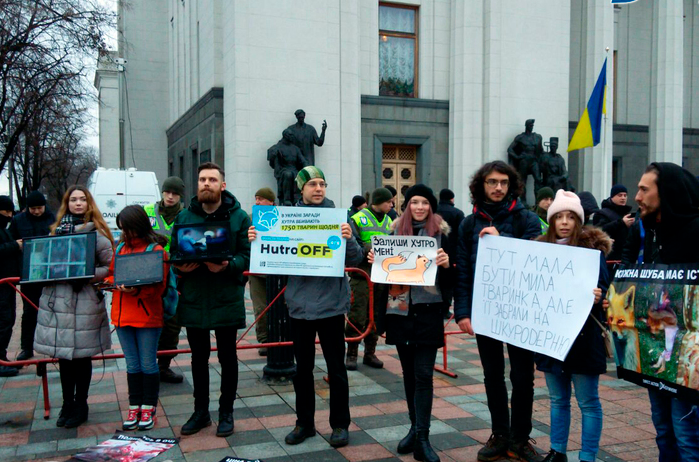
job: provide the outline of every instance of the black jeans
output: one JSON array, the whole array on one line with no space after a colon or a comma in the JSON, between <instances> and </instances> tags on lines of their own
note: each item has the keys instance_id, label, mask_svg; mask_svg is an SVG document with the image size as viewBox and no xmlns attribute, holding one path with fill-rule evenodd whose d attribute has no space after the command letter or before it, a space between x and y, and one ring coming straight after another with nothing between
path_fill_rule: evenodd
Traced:
<instances>
[{"instance_id":1,"label":"black jeans","mask_svg":"<svg viewBox=\"0 0 699 462\"><path fill-rule=\"evenodd\" d=\"M0 288L0 359L7 360L7 349L11 339L13 327L16 319L16 292L8 285L2 285Z\"/></svg>"},{"instance_id":2,"label":"black jeans","mask_svg":"<svg viewBox=\"0 0 699 462\"><path fill-rule=\"evenodd\" d=\"M79 358L71 360L59 359L59 370L62 389L63 402L69 404L75 403L80 404L86 404L87 402L92 372L92 359L89 357L85 358Z\"/></svg>"},{"instance_id":3,"label":"black jeans","mask_svg":"<svg viewBox=\"0 0 699 462\"><path fill-rule=\"evenodd\" d=\"M26 296L36 307L33 306L23 298L23 310L21 328L21 350L33 352L33 345L34 337L37 321L38 308L43 289L42 285L36 286L28 285L24 285L21 289L24 296Z\"/></svg>"},{"instance_id":4,"label":"black jeans","mask_svg":"<svg viewBox=\"0 0 699 462\"><path fill-rule=\"evenodd\" d=\"M417 431L429 431L430 423L433 398L433 373L438 346L431 346L410 344L396 346L403 373L403 378L410 419Z\"/></svg>"},{"instance_id":5,"label":"black jeans","mask_svg":"<svg viewBox=\"0 0 699 462\"><path fill-rule=\"evenodd\" d=\"M339 428L348 429L350 422L348 377L344 362L345 348L344 332L345 324L344 314L327 318L315 320L306 320L290 318L294 353L297 365L296 373L293 379L293 383L296 396L296 408L297 420L296 425L308 428L314 428L315 399L313 370L315 366L315 340L317 332L326 363L330 389L330 411L329 420L331 428Z\"/></svg>"},{"instance_id":6,"label":"black jeans","mask_svg":"<svg viewBox=\"0 0 699 462\"><path fill-rule=\"evenodd\" d=\"M218 358L221 369L221 395L219 401L219 411L233 412L233 404L237 393L238 375L237 353L236 348L237 329L230 327L215 328ZM211 346L210 330L188 327L187 334L189 345L192 351L191 359L195 405L195 410L208 410L209 404L209 366L208 361L210 356Z\"/></svg>"},{"instance_id":7,"label":"black jeans","mask_svg":"<svg viewBox=\"0 0 699 462\"><path fill-rule=\"evenodd\" d=\"M512 385L512 396L511 400L512 416L510 426L510 413L508 407L508 395L504 377L505 367L503 347L503 342L481 335L476 335L478 347L484 373L484 381L489 409L492 421L492 432L497 435L508 436L515 442L520 442L528 440L532 427L532 415L534 380L534 353L508 344L507 346L511 369L510 378Z\"/></svg>"},{"instance_id":8,"label":"black jeans","mask_svg":"<svg viewBox=\"0 0 699 462\"><path fill-rule=\"evenodd\" d=\"M173 350L178 349L180 330L181 332L181 326L176 322L176 317L165 321L161 332L158 344L158 351L165 350ZM167 370L170 366L171 362L175 355L170 355L166 356L158 356L158 363L160 371Z\"/></svg>"}]
</instances>

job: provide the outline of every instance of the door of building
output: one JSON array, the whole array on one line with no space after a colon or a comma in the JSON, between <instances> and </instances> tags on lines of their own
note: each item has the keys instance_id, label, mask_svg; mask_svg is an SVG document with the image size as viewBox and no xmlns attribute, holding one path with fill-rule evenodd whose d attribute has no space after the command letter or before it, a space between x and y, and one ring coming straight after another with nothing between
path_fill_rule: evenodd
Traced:
<instances>
[{"instance_id":1,"label":"door of building","mask_svg":"<svg viewBox=\"0 0 699 462\"><path fill-rule=\"evenodd\" d=\"M385 186L389 185L395 188L398 192L396 199L396 210L401 213L405 192L416 183L416 171L417 147L408 145L383 145L382 158L382 185Z\"/></svg>"}]
</instances>

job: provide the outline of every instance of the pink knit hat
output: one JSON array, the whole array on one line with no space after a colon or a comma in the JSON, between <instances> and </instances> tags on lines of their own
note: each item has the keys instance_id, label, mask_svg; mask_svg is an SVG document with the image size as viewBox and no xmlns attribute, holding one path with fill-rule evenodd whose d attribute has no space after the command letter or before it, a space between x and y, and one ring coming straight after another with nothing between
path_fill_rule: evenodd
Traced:
<instances>
[{"instance_id":1,"label":"pink knit hat","mask_svg":"<svg viewBox=\"0 0 699 462\"><path fill-rule=\"evenodd\" d=\"M579 198L575 193L566 191L559 189L556 194L554 200L549 207L547 214L547 220L550 224L553 216L558 213L564 211L571 211L577 214L580 219L581 223L585 223L584 216L584 212Z\"/></svg>"}]
</instances>

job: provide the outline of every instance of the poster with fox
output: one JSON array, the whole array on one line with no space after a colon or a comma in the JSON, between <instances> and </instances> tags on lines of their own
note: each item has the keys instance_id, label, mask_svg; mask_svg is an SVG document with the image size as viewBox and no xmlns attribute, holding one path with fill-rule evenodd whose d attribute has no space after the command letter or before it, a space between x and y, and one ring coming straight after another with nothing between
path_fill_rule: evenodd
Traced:
<instances>
[{"instance_id":1,"label":"poster with fox","mask_svg":"<svg viewBox=\"0 0 699 462\"><path fill-rule=\"evenodd\" d=\"M684 400L699 404L699 265L658 265L631 265L619 267L615 273L607 294L608 303L607 318L616 352L618 377L645 387L658 389Z\"/></svg>"},{"instance_id":2,"label":"poster with fox","mask_svg":"<svg viewBox=\"0 0 699 462\"><path fill-rule=\"evenodd\" d=\"M382 236L372 236L372 247L375 256L371 271L371 281L377 283L397 284L407 286L435 286L437 268L436 261L439 244L436 238L421 236Z\"/></svg>"}]
</instances>

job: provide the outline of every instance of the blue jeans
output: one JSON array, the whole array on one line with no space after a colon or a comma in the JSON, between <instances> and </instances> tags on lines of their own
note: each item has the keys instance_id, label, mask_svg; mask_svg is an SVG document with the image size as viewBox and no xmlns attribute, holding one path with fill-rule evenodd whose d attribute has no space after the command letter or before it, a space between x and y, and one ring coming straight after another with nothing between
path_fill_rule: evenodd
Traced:
<instances>
[{"instance_id":1,"label":"blue jeans","mask_svg":"<svg viewBox=\"0 0 699 462\"><path fill-rule=\"evenodd\" d=\"M594 461L599 448L599 443L603 426L603 415L598 393L599 375L594 375L545 373L551 401L551 420L550 429L551 449L565 454L569 435L571 414L570 404L571 396L571 383L575 388L575 393L582 416L582 442L579 457L580 461Z\"/></svg>"},{"instance_id":2,"label":"blue jeans","mask_svg":"<svg viewBox=\"0 0 699 462\"><path fill-rule=\"evenodd\" d=\"M127 368L127 373L132 374L140 373L147 374L155 374L159 373L159 369L156 356L159 337L162 329L160 328L139 328L128 326L123 327L117 327L116 331L124 354Z\"/></svg>"},{"instance_id":3,"label":"blue jeans","mask_svg":"<svg viewBox=\"0 0 699 462\"><path fill-rule=\"evenodd\" d=\"M699 413L697 406L685 401L679 400L656 390L648 389L651 406L652 420L657 433L656 440L659 451L659 462L682 461L680 462L699 461Z\"/></svg>"}]
</instances>

